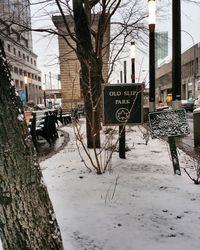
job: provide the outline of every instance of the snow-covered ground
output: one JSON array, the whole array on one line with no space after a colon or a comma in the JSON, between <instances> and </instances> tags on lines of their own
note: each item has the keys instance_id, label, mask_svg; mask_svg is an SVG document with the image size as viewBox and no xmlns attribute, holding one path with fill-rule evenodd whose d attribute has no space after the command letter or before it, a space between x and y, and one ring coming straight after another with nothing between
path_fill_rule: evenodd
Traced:
<instances>
[{"instance_id":1,"label":"snow-covered ground","mask_svg":"<svg viewBox=\"0 0 200 250\"><path fill-rule=\"evenodd\" d=\"M120 159L117 152L113 154L112 163L112 171L101 175L88 172L80 158L77 150L72 127L68 126L63 128L70 136L70 140L68 144L61 152L40 163L61 230L65 250L142 250L146 249L151 250L199 250L200 244L200 186L194 184L186 175L183 170L181 176L174 175L169 153L168 145L165 141L150 138L148 145L145 145L142 135L137 126L133 127L126 134L126 142L131 150L126 153L126 159ZM191 168L193 161L186 155L179 150L179 159L181 167Z\"/></svg>"},{"instance_id":2,"label":"snow-covered ground","mask_svg":"<svg viewBox=\"0 0 200 250\"><path fill-rule=\"evenodd\" d=\"M41 165L51 198L53 202L61 230L65 249L68 250L113 250L141 250L145 249L152 250L198 250L200 246L200 193L199 186L194 184L186 175L183 171L181 176L174 175L167 142L155 139L149 141L147 147L137 126L132 128L131 131L126 133L126 141L131 151L127 151L125 160L119 158L117 153L114 154L112 160L112 172L101 175L97 175L94 173L88 173L81 160L77 151L74 139L73 131L71 127L65 127L65 129L70 135L70 141L64 150L47 160L41 163ZM193 161L187 156L182 151L179 155L180 166L189 168L193 165Z\"/></svg>"}]
</instances>

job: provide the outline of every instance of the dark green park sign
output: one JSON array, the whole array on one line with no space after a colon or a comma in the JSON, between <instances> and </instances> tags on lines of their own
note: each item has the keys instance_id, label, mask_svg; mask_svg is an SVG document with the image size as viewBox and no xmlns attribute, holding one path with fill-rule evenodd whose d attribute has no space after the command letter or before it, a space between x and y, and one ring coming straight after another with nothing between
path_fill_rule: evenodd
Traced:
<instances>
[{"instance_id":1,"label":"dark green park sign","mask_svg":"<svg viewBox=\"0 0 200 250\"><path fill-rule=\"evenodd\" d=\"M104 125L123 125L124 123L129 124L142 124L143 114L143 85L141 84L112 84L108 85L105 85L103 94L104 116Z\"/></svg>"}]
</instances>

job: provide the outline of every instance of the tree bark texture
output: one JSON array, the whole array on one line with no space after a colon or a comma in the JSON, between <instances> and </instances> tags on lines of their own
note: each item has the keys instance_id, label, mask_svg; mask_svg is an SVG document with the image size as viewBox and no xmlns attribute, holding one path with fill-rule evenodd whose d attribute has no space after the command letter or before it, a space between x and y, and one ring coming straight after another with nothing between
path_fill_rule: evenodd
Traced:
<instances>
[{"instance_id":1,"label":"tree bark texture","mask_svg":"<svg viewBox=\"0 0 200 250\"><path fill-rule=\"evenodd\" d=\"M12 250L41 249L39 250L59 249L63 249L60 231L55 217L53 209L46 187L43 182L42 174L37 160L37 156L33 147L31 138L23 117L23 113L19 99L15 94L14 88L11 84L10 75L2 45L0 42L0 234L4 249Z\"/></svg>"},{"instance_id":2,"label":"tree bark texture","mask_svg":"<svg viewBox=\"0 0 200 250\"><path fill-rule=\"evenodd\" d=\"M96 53L93 47L89 20L88 13L85 12L82 1L78 0L74 0L73 3L74 17L75 29L77 40L77 56L79 60L81 67L81 88L83 92L84 99L86 112L86 122L87 144L88 148L100 148L100 140L101 118L101 100L102 90L101 86L103 82L102 71L102 59L100 55Z\"/></svg>"},{"instance_id":3,"label":"tree bark texture","mask_svg":"<svg viewBox=\"0 0 200 250\"><path fill-rule=\"evenodd\" d=\"M101 76L101 70L99 70L99 66L98 63L94 57L93 59L94 63L91 66L85 63L82 59L80 60L81 64L82 71L81 88L83 92L85 106L86 114L86 126L87 140L87 144L88 148L99 148L100 146L100 140L101 118L101 85L102 81Z\"/></svg>"}]
</instances>

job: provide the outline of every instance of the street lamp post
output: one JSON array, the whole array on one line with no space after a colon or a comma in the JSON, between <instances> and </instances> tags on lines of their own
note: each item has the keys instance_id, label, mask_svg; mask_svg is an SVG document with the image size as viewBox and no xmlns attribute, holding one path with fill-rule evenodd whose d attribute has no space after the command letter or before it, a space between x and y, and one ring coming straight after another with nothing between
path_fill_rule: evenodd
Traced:
<instances>
[{"instance_id":1,"label":"street lamp post","mask_svg":"<svg viewBox=\"0 0 200 250\"><path fill-rule=\"evenodd\" d=\"M156 8L156 4L155 0L148 0L149 18L149 110L150 112L155 111L155 30Z\"/></svg>"},{"instance_id":2,"label":"street lamp post","mask_svg":"<svg viewBox=\"0 0 200 250\"><path fill-rule=\"evenodd\" d=\"M181 7L180 0L175 0L177 1L172 1L172 37L173 35L172 44L172 102L173 108L180 108L181 104Z\"/></svg>"},{"instance_id":3,"label":"street lamp post","mask_svg":"<svg viewBox=\"0 0 200 250\"><path fill-rule=\"evenodd\" d=\"M123 73L124 72L120 71L120 81L121 85L123 81Z\"/></svg>"},{"instance_id":4,"label":"street lamp post","mask_svg":"<svg viewBox=\"0 0 200 250\"><path fill-rule=\"evenodd\" d=\"M43 84L43 95L44 103L45 109L47 107L46 100L46 84Z\"/></svg>"},{"instance_id":5,"label":"street lamp post","mask_svg":"<svg viewBox=\"0 0 200 250\"><path fill-rule=\"evenodd\" d=\"M26 104L28 101L28 80L27 76L24 76L25 90L26 100Z\"/></svg>"},{"instance_id":6,"label":"street lamp post","mask_svg":"<svg viewBox=\"0 0 200 250\"><path fill-rule=\"evenodd\" d=\"M125 125L120 125L119 128L119 157L123 159L127 158L126 157L125 145L126 137L126 130ZM127 63L128 62L124 61L124 82L126 85L127 81Z\"/></svg>"},{"instance_id":7,"label":"street lamp post","mask_svg":"<svg viewBox=\"0 0 200 250\"><path fill-rule=\"evenodd\" d=\"M135 42L131 42L131 77L132 83L135 83Z\"/></svg>"},{"instance_id":8,"label":"street lamp post","mask_svg":"<svg viewBox=\"0 0 200 250\"><path fill-rule=\"evenodd\" d=\"M172 105L173 109L175 109L180 108L181 104L181 15L180 0L175 0L177 1L172 1L172 31L173 35L172 44ZM174 174L182 175L181 174L179 162L176 145L175 137L173 136L169 136L168 139L171 156L172 162L173 164Z\"/></svg>"},{"instance_id":9,"label":"street lamp post","mask_svg":"<svg viewBox=\"0 0 200 250\"><path fill-rule=\"evenodd\" d=\"M127 83L127 63L128 62L124 61L124 83Z\"/></svg>"}]
</instances>

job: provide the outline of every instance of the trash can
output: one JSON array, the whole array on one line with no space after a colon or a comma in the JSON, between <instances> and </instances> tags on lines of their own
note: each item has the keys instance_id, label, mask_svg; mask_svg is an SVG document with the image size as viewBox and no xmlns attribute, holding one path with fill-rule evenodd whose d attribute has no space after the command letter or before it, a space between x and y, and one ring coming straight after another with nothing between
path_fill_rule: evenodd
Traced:
<instances>
[{"instance_id":1,"label":"trash can","mask_svg":"<svg viewBox=\"0 0 200 250\"><path fill-rule=\"evenodd\" d=\"M194 110L193 113L193 126L194 142L194 146L196 147L200 147L200 108L198 108Z\"/></svg>"}]
</instances>

